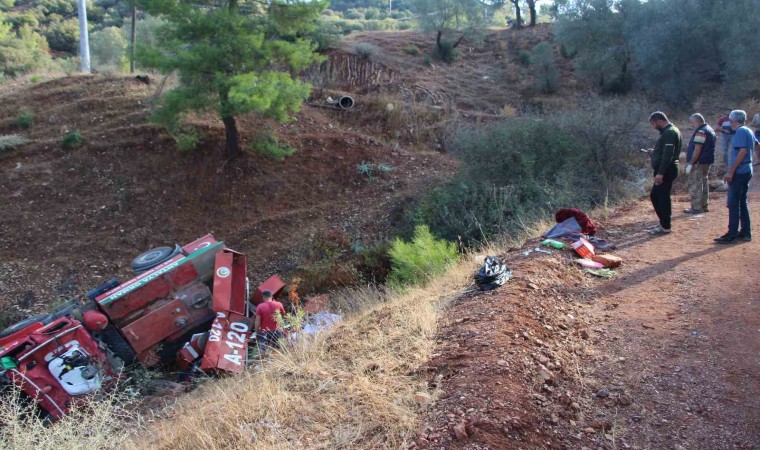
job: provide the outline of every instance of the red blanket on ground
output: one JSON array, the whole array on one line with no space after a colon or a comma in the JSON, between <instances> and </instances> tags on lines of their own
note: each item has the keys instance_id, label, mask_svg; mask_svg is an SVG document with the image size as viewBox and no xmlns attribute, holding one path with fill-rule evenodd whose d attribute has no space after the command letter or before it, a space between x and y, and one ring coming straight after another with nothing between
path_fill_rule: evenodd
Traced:
<instances>
[{"instance_id":1,"label":"red blanket on ground","mask_svg":"<svg viewBox=\"0 0 760 450\"><path fill-rule=\"evenodd\" d=\"M582 233L593 237L598 231L598 229L588 216L581 210L574 208L566 208L558 211L555 215L555 219L558 224L570 218L574 217L582 229Z\"/></svg>"}]
</instances>

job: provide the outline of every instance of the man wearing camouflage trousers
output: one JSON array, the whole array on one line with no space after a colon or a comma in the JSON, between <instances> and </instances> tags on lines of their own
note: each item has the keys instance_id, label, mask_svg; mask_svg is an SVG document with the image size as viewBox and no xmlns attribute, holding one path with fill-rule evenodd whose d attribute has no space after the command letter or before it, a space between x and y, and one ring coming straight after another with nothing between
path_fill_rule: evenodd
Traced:
<instances>
[{"instance_id":1,"label":"man wearing camouflage trousers","mask_svg":"<svg viewBox=\"0 0 760 450\"><path fill-rule=\"evenodd\" d=\"M688 214L700 214L708 211L709 197L708 172L715 159L716 132L705 122L704 116L696 112L689 119L694 131L688 145L686 160L687 164L685 172L688 177L689 193L692 206L683 211Z\"/></svg>"}]
</instances>

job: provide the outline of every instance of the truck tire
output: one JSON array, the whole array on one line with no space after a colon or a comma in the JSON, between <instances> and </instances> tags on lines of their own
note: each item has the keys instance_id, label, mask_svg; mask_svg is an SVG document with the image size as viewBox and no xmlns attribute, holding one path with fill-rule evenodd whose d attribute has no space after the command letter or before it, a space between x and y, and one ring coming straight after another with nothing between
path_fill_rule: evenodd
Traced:
<instances>
[{"instance_id":1,"label":"truck tire","mask_svg":"<svg viewBox=\"0 0 760 450\"><path fill-rule=\"evenodd\" d=\"M129 344L112 325L107 327L96 336L111 350L114 355L122 360L125 366L132 364L135 360L135 352Z\"/></svg>"},{"instance_id":2,"label":"truck tire","mask_svg":"<svg viewBox=\"0 0 760 450\"><path fill-rule=\"evenodd\" d=\"M132 260L131 267L135 275L138 275L170 259L180 253L181 253L181 249L178 245L173 248L168 246L155 248L142 253Z\"/></svg>"},{"instance_id":3,"label":"truck tire","mask_svg":"<svg viewBox=\"0 0 760 450\"><path fill-rule=\"evenodd\" d=\"M4 338L27 327L28 327L34 323L39 322L46 324L50 323L54 318L53 314L41 314L23 320L3 330L0 334L0 338Z\"/></svg>"}]
</instances>

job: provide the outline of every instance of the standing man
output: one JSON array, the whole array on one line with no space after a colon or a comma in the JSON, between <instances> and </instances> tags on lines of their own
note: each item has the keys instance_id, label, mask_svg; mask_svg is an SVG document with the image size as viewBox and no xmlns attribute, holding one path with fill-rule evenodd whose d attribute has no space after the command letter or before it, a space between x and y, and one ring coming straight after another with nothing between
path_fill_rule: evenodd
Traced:
<instances>
[{"instance_id":1,"label":"standing man","mask_svg":"<svg viewBox=\"0 0 760 450\"><path fill-rule=\"evenodd\" d=\"M286 313L283 306L280 302L274 301L271 291L264 291L262 294L263 298L263 302L256 307L255 329L259 346L272 347L279 347L279 340L283 338L283 332L280 325L281 319ZM278 315L280 316L280 321L276 320Z\"/></svg>"},{"instance_id":2,"label":"standing man","mask_svg":"<svg viewBox=\"0 0 760 450\"><path fill-rule=\"evenodd\" d=\"M688 177L689 191L691 206L683 211L688 214L697 214L708 212L709 198L708 172L714 160L716 133L705 121L704 116L696 112L689 119L692 126L695 130L689 142L686 159L687 165L685 172Z\"/></svg>"},{"instance_id":3,"label":"standing man","mask_svg":"<svg viewBox=\"0 0 760 450\"><path fill-rule=\"evenodd\" d=\"M733 110L729 116L732 127L735 131L729 163L725 178L729 186L727 202L729 213L728 233L714 240L719 243L725 244L734 242L738 239L751 242L751 228L747 197L750 182L753 173L752 158L755 139L753 132L745 125L747 118L746 112L742 110Z\"/></svg>"},{"instance_id":4,"label":"standing man","mask_svg":"<svg viewBox=\"0 0 760 450\"><path fill-rule=\"evenodd\" d=\"M682 143L681 133L669 120L664 112L656 111L649 116L649 122L652 127L660 132L660 136L654 148L649 150L651 155L651 164L654 171L654 183L650 196L651 201L659 220L659 225L649 229L649 233L661 235L671 233L671 221L672 205L670 196L673 183L678 174L678 164Z\"/></svg>"},{"instance_id":5,"label":"standing man","mask_svg":"<svg viewBox=\"0 0 760 450\"><path fill-rule=\"evenodd\" d=\"M731 126L731 122L728 116L724 115L718 121L718 129L721 134L721 146L723 154L723 164L728 165L729 163L729 155L731 147L731 142L735 132Z\"/></svg>"}]
</instances>

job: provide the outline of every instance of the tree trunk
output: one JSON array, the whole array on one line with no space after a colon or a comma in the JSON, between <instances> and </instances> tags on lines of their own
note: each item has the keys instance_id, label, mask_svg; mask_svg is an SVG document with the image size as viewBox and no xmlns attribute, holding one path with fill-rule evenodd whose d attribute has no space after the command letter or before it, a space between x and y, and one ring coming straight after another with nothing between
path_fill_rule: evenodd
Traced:
<instances>
[{"instance_id":1,"label":"tree trunk","mask_svg":"<svg viewBox=\"0 0 760 450\"><path fill-rule=\"evenodd\" d=\"M530 27L532 27L536 25L536 19L537 21L536 12L536 0L528 0L527 3L529 8L530 18Z\"/></svg>"},{"instance_id":2,"label":"tree trunk","mask_svg":"<svg viewBox=\"0 0 760 450\"><path fill-rule=\"evenodd\" d=\"M136 35L136 27L137 11L136 6L133 6L131 14L131 23L130 46L130 74L134 74L136 69L135 64L135 57Z\"/></svg>"},{"instance_id":3,"label":"tree trunk","mask_svg":"<svg viewBox=\"0 0 760 450\"><path fill-rule=\"evenodd\" d=\"M465 34L463 34L454 44L452 47L453 48L457 48L461 43L465 37Z\"/></svg>"},{"instance_id":4,"label":"tree trunk","mask_svg":"<svg viewBox=\"0 0 760 450\"><path fill-rule=\"evenodd\" d=\"M519 4L519 0L511 0L515 8L516 20L516 29L520 29L522 26L521 12Z\"/></svg>"},{"instance_id":5,"label":"tree trunk","mask_svg":"<svg viewBox=\"0 0 760 450\"><path fill-rule=\"evenodd\" d=\"M239 136L237 128L236 121L234 116L222 117L225 126L226 140L226 155L228 159L233 159L237 157L239 153Z\"/></svg>"}]
</instances>

